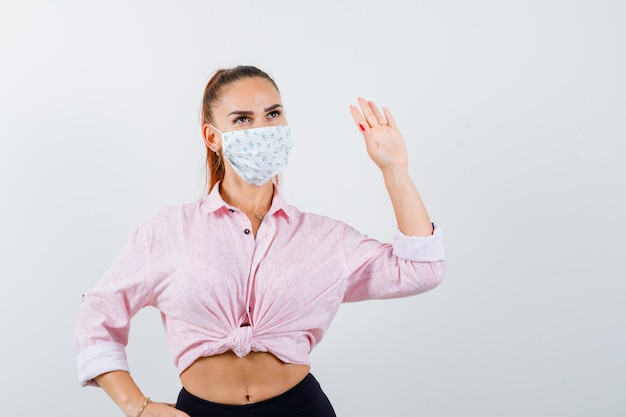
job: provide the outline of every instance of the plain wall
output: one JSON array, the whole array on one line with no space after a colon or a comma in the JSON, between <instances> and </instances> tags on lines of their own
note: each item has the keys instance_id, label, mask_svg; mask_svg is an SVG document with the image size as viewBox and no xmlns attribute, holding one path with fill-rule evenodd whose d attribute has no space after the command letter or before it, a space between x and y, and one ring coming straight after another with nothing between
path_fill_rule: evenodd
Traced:
<instances>
[{"instance_id":1,"label":"plain wall","mask_svg":"<svg viewBox=\"0 0 626 417\"><path fill-rule=\"evenodd\" d=\"M102 390L78 387L71 331L82 292L91 289L116 256L134 226L164 208L201 198L204 185L204 152L198 123L202 90L212 72L223 65L254 64L271 73L279 84L296 143L281 185L288 200L302 209L335 217L380 240L391 240L396 226L380 174L369 158L347 108L360 95L391 108L408 144L411 173L435 221L445 231L449 273L436 290L413 298L345 305L312 357L313 369L340 416L626 416L626 269L624 265L626 194L626 4L622 1L452 1L170 1L58 1L0 2L0 302L2 415L121 415ZM128 353L133 375L145 393L157 401L175 401L180 385L165 342L157 310L145 310L134 319Z\"/></svg>"}]
</instances>

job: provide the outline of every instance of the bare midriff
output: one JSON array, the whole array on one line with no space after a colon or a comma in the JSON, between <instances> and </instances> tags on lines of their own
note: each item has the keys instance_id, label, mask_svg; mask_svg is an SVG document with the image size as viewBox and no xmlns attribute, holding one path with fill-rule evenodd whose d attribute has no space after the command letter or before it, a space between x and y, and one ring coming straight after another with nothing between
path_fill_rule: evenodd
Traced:
<instances>
[{"instance_id":1,"label":"bare midriff","mask_svg":"<svg viewBox=\"0 0 626 417\"><path fill-rule=\"evenodd\" d=\"M289 390L303 380L310 371L310 366L298 364L288 364L281 361L272 354L267 352L252 352L244 357L238 357L231 351L218 355L199 358L181 374L180 378L185 389L194 396L213 402L223 404L237 405L252 404L272 398Z\"/></svg>"}]
</instances>

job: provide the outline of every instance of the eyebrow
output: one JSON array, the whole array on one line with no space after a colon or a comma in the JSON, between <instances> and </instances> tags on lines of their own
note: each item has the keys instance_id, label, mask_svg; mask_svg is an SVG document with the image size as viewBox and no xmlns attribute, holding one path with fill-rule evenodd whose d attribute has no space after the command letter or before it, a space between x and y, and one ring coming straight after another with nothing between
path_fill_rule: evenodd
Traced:
<instances>
[{"instance_id":1,"label":"eyebrow","mask_svg":"<svg viewBox=\"0 0 626 417\"><path fill-rule=\"evenodd\" d=\"M236 110L229 113L228 116L235 115L240 115L249 116L254 114L254 112L249 110ZM278 109L284 107L280 104L275 104L264 108L264 112L267 112Z\"/></svg>"}]
</instances>

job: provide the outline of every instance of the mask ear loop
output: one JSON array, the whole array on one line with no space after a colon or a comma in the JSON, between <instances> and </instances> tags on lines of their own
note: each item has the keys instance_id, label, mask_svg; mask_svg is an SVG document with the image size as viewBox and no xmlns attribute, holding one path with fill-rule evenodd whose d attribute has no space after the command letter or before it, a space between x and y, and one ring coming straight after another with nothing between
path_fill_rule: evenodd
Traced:
<instances>
[{"instance_id":1,"label":"mask ear loop","mask_svg":"<svg viewBox=\"0 0 626 417\"><path fill-rule=\"evenodd\" d=\"M220 150L221 149L214 149L213 147L209 148L219 157L221 157ZM210 126L215 130L218 132L223 136L223 132L216 128L213 124L209 123L209 127Z\"/></svg>"},{"instance_id":2,"label":"mask ear loop","mask_svg":"<svg viewBox=\"0 0 626 417\"><path fill-rule=\"evenodd\" d=\"M214 124L209 123L209 127L210 126L222 135L223 135L223 132L218 129L218 128L213 125Z\"/></svg>"}]
</instances>

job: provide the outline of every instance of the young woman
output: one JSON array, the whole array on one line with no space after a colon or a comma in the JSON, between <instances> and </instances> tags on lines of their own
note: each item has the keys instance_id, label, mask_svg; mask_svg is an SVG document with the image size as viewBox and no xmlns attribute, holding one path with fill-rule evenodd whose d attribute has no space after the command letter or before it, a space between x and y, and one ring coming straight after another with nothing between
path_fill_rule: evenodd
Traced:
<instances>
[{"instance_id":1,"label":"young woman","mask_svg":"<svg viewBox=\"0 0 626 417\"><path fill-rule=\"evenodd\" d=\"M140 226L133 233L124 250L93 291L83 297L75 333L81 384L101 386L128 417L273 416L335 416L331 404L310 372L309 353L321 339L342 302L409 296L432 289L442 280L445 269L442 234L430 220L409 173L405 143L389 110L381 112L374 103L359 99L359 108L350 106L351 114L365 141L368 154L381 171L392 203L399 231L392 245L367 238L342 222L303 212L285 202L273 179L286 164L292 140L276 83L265 73L255 67L241 66L216 72L204 90L202 132L207 151L209 195L197 202L165 210ZM130 319L145 305L161 310L164 327L183 386L176 405L150 401L131 379L125 355Z\"/></svg>"}]
</instances>

